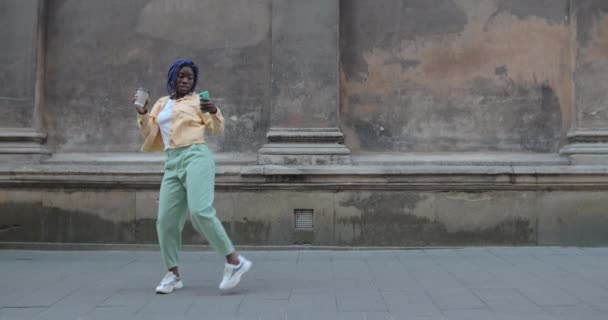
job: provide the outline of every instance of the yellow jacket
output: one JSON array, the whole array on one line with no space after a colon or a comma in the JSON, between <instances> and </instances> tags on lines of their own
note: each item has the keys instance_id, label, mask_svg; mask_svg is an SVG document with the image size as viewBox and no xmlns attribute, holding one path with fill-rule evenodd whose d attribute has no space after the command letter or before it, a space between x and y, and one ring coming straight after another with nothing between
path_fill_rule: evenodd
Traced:
<instances>
[{"instance_id":1,"label":"yellow jacket","mask_svg":"<svg viewBox=\"0 0 608 320\"><path fill-rule=\"evenodd\" d=\"M217 135L223 133L224 129L224 118L219 109L216 114L204 113L200 112L200 100L198 94L192 93L175 101L171 111L170 119L169 140L170 144L169 148L177 148L205 142L205 128ZM151 152L164 150L164 145L157 120L157 116L164 107L170 96L166 96L161 98L155 103L150 112L142 115L138 114L138 126L144 139L144 143L142 147L142 151Z\"/></svg>"}]
</instances>

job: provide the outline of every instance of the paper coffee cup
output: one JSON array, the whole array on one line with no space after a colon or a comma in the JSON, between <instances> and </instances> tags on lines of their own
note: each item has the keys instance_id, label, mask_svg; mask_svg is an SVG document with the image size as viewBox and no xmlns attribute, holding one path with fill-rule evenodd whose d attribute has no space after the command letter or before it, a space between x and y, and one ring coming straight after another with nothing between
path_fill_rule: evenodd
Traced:
<instances>
[{"instance_id":1,"label":"paper coffee cup","mask_svg":"<svg viewBox=\"0 0 608 320\"><path fill-rule=\"evenodd\" d=\"M140 87L141 88L138 88L135 94L136 99L135 100L134 105L141 114L144 110L144 107L149 97L149 91L144 88Z\"/></svg>"}]
</instances>

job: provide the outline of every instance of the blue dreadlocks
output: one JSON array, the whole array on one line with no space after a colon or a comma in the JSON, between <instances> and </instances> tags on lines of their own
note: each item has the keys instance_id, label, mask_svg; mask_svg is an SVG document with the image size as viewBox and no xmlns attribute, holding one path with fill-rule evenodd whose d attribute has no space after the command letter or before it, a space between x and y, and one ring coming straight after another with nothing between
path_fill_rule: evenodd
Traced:
<instances>
[{"instance_id":1,"label":"blue dreadlocks","mask_svg":"<svg viewBox=\"0 0 608 320\"><path fill-rule=\"evenodd\" d=\"M166 87L167 91L170 96L175 92L175 82L176 84L178 74L182 67L187 66L191 67L193 71L194 75L193 84L191 91L192 93L195 89L197 84L199 71L198 67L194 63L193 61L186 59L178 59L173 63L169 69L167 76L167 82Z\"/></svg>"}]
</instances>

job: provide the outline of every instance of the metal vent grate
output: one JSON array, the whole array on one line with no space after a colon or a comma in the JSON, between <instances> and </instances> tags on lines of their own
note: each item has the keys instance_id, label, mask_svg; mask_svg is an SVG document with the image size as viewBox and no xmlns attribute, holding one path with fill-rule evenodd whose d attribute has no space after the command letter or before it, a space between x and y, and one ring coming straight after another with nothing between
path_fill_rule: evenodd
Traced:
<instances>
[{"instance_id":1,"label":"metal vent grate","mask_svg":"<svg viewBox=\"0 0 608 320\"><path fill-rule=\"evenodd\" d=\"M294 209L294 224L295 230L304 231L312 231L314 226L313 223L313 215L314 209Z\"/></svg>"}]
</instances>

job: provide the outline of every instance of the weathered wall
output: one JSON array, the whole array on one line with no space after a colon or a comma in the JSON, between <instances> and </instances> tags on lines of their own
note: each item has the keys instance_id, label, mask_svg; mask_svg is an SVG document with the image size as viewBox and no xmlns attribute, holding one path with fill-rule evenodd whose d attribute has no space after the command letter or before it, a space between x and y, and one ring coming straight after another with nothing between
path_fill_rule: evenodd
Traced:
<instances>
[{"instance_id":1,"label":"weathered wall","mask_svg":"<svg viewBox=\"0 0 608 320\"><path fill-rule=\"evenodd\" d=\"M355 151L519 151L556 152L570 123L572 93L569 6L569 0L526 1L522 0L342 0L341 5L341 57L342 77L341 118L348 145Z\"/></svg>"},{"instance_id":2,"label":"weathered wall","mask_svg":"<svg viewBox=\"0 0 608 320\"><path fill-rule=\"evenodd\" d=\"M557 152L570 123L572 111L571 40L568 0L547 1L495 0L384 0L377 2L349 0L340 2L341 92L340 118L347 145L354 151L517 151ZM164 0L110 1L96 3L59 0L49 2L47 73L48 104L46 113L51 144L57 152L120 151L137 151L141 142L128 103L133 90L139 83L151 87L154 99L164 94L163 85L166 70L173 58L189 56L201 65L203 72L200 88L208 89L224 106L228 119L226 135L213 142L216 151L254 152L262 145L272 114L293 125L311 126L317 114L330 113L314 121L337 118L333 110L326 111L319 100L310 106L290 107L300 99L286 101L278 92L275 100L282 105L271 112L271 61L273 46L279 51L285 40L301 42L301 50L280 57L306 64L305 56L298 58L313 46L298 38L271 41L272 1L182 1L178 3ZM303 70L275 70L275 80L295 85L283 87L293 91L308 72ZM274 17L277 27L289 35L289 27L297 28L297 17ZM323 79L307 79L307 86L320 86L316 92L323 93ZM590 37L599 32L597 26L586 23ZM601 23L601 17L594 8L588 15ZM324 36L311 29L307 31L311 38ZM325 69L311 62L309 71ZM580 84L590 81L581 76Z\"/></svg>"},{"instance_id":3,"label":"weathered wall","mask_svg":"<svg viewBox=\"0 0 608 320\"><path fill-rule=\"evenodd\" d=\"M235 243L245 245L282 245L300 243L294 230L294 209L310 208L314 210L314 233L309 240L314 245L399 246L505 244L576 245L594 245L608 243L608 220L604 209L608 204L604 192L545 191L445 192L414 192L362 191L330 192L272 191L268 192L219 192L216 201L218 215ZM158 191L80 191L76 192L7 190L0 194L0 210L2 217L0 228L0 241L79 243L157 243L155 225ZM188 222L183 234L184 243L192 244L206 243Z\"/></svg>"},{"instance_id":4,"label":"weathered wall","mask_svg":"<svg viewBox=\"0 0 608 320\"><path fill-rule=\"evenodd\" d=\"M205 1L189 0L185 1L149 0L122 1L118 0L88 2L64 0L49 1L47 73L47 118L49 125L50 143L56 152L137 151L141 146L141 138L135 124L135 116L130 100L138 85L143 85L151 89L153 100L165 94L166 71L174 59L184 57L193 59L202 68L198 89L209 90L213 98L218 100L227 116L226 135L213 141L213 149L220 151L257 151L267 132L270 71L270 31L271 11L270 0Z\"/></svg>"},{"instance_id":5,"label":"weathered wall","mask_svg":"<svg viewBox=\"0 0 608 320\"><path fill-rule=\"evenodd\" d=\"M578 42L573 44L568 0L547 1L495 0L383 0L377 3L362 0L340 2L341 58L341 124L347 136L347 145L355 151L520 151L555 152L561 145L572 116L572 60L577 62L576 102L583 106L576 113L579 123L604 121L601 102L604 97L602 60L603 4L590 1L581 2L576 23ZM184 1L177 3L163 0L111 1L97 3L57 0L48 2L47 49L47 99L46 114L51 146L57 152L118 151L137 151L141 142L127 106L134 87L140 84L151 87L154 99L163 94L163 79L170 61L181 56L190 56L204 68L201 86L222 102L229 117L227 134L213 145L217 151L255 152L263 142L271 114L272 1ZM20 31L35 24L35 10L24 10L36 3L7 1L3 12L14 12L2 20L9 32L2 35L9 48L1 53L7 67L2 67L2 119L6 126L30 126L33 109L20 107L33 101L34 68L16 68L34 62L34 33L28 33L29 38L16 37ZM283 106L272 112L294 125L300 117L302 127L314 115L329 112L328 118L337 118L333 111L322 110L323 104L317 100L311 112L300 112L304 108L288 107L298 101L282 101L279 93L276 100ZM276 71L275 79L297 84L307 69ZM275 27L289 34L288 27L297 28L295 17L278 16ZM279 57L295 59L305 64L305 53L312 45L302 42L302 50ZM322 93L323 83L310 78L307 85L318 85ZM277 37L274 45L279 51L284 41ZM312 29L307 31L311 37L323 37ZM577 47L575 60L571 54L572 46ZM289 41L304 41L287 37Z\"/></svg>"}]
</instances>

